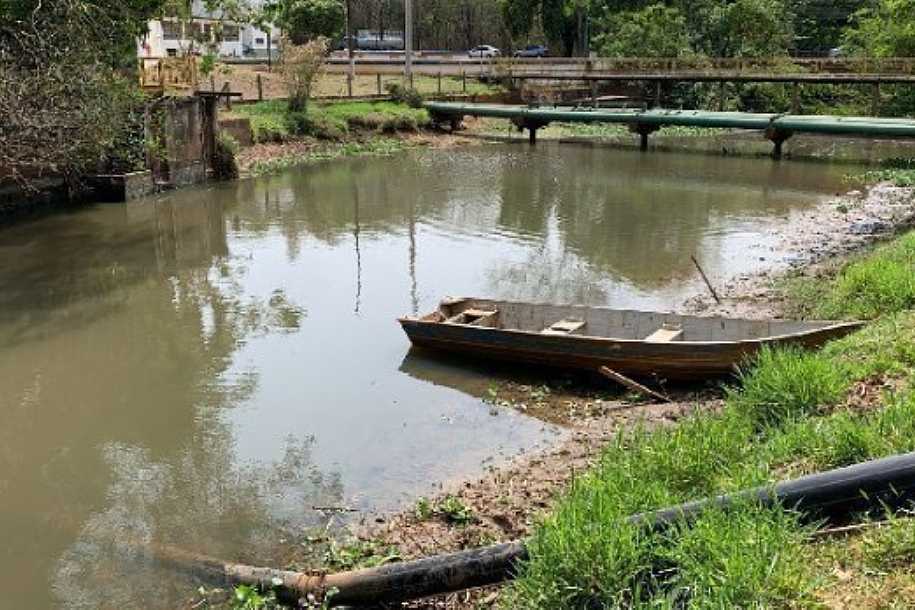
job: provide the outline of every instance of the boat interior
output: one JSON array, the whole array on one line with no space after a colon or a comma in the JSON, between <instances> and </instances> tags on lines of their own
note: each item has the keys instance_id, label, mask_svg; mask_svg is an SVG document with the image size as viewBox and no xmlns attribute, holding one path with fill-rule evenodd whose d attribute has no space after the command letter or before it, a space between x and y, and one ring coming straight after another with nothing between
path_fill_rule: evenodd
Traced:
<instances>
[{"instance_id":1,"label":"boat interior","mask_svg":"<svg viewBox=\"0 0 915 610\"><path fill-rule=\"evenodd\" d=\"M808 332L834 326L836 322L816 321L754 320L714 317L706 317L569 305L563 306L468 298L444 300L437 311L422 317L420 321L522 331L554 336L572 335L663 343L681 341L737 341L769 338Z\"/></svg>"}]
</instances>

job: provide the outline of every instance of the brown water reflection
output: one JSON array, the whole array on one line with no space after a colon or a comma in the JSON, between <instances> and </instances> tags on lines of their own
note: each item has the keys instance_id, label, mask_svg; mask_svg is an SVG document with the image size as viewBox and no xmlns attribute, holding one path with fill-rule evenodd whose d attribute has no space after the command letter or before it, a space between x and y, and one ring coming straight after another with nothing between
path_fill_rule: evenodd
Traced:
<instances>
[{"instance_id":1,"label":"brown water reflection","mask_svg":"<svg viewBox=\"0 0 915 610\"><path fill-rule=\"evenodd\" d=\"M157 540L240 560L270 562L279 532L325 523L312 506L343 504L364 509L391 509L440 480L477 472L484 457L510 455L553 438L555 429L509 411L494 417L479 398L480 375L447 363L425 367L421 375L400 370L408 344L393 319L400 314L432 308L442 295L466 294L670 309L701 287L688 260L696 252L713 278L751 270L767 256L784 221L837 187L843 170L824 166L696 156L652 155L584 148L496 146L463 150L415 152L395 158L336 162L267 178L181 191L128 206L99 206L8 227L0 231L0 487L0 588L11 607L170 607L186 593L186 583L154 577L132 544Z\"/></svg>"}]
</instances>

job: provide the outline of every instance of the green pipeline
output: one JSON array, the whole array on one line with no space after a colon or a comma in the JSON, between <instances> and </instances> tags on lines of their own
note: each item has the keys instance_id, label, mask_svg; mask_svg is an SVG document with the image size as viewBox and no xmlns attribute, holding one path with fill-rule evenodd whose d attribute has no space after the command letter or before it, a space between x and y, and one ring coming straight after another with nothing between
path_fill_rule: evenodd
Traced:
<instances>
[{"instance_id":1,"label":"green pipeline","mask_svg":"<svg viewBox=\"0 0 915 610\"><path fill-rule=\"evenodd\" d=\"M915 120L866 117L852 117L703 111L691 110L620 110L579 109L568 107L549 107L543 108L505 105L428 102L424 106L432 115L446 119L466 116L489 117L510 119L522 126L540 127L551 122L615 123L651 127L676 126L732 129L771 130L786 133L814 133L838 135L859 135L879 137L915 137Z\"/></svg>"}]
</instances>

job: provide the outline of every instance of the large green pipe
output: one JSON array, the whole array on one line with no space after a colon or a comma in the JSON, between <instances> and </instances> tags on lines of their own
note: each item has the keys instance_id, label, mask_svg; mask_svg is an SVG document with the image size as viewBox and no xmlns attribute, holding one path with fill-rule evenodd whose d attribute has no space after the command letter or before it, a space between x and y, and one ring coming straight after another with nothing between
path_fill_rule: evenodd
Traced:
<instances>
[{"instance_id":1,"label":"large green pipe","mask_svg":"<svg viewBox=\"0 0 915 610\"><path fill-rule=\"evenodd\" d=\"M915 137L915 120L854 117L789 115L762 113L719 112L687 110L580 110L569 108L532 108L521 106L429 102L424 105L429 112L440 117L457 118L469 116L504 118L513 120L524 126L531 125L536 128L551 122L601 122L653 127L674 126L761 130L771 130L785 134L798 133L815 133L839 135L860 135L880 137Z\"/></svg>"}]
</instances>

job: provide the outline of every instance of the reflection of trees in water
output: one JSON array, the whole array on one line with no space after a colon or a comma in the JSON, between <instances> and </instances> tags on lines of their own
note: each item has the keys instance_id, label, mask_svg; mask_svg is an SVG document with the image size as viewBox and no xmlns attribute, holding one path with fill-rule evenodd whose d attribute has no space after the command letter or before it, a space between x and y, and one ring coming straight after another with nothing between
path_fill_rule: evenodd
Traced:
<instances>
[{"instance_id":1,"label":"reflection of trees in water","mask_svg":"<svg viewBox=\"0 0 915 610\"><path fill-rule=\"evenodd\" d=\"M158 535L179 532L191 505L199 508L202 538L202 513L210 512L220 529L209 536L217 540L229 531L245 531L243 519L230 526L230 519L269 508L257 493L270 494L269 477L298 465L307 473L307 451L297 463L293 446L289 461L268 472L241 472L230 468L234 440L218 421L220 411L250 397L257 385L257 371L229 372L235 351L252 336L296 330L304 311L278 290L260 299L247 296L239 279L246 271L246 260L229 257L222 206L213 201L159 202L137 207L102 207L75 215L51 217L21 235L12 227L3 248L18 259L0 270L2 317L0 321L0 410L5 420L0 432L0 540L15 553L0 561L0 585L10 603L23 607L50 606L53 602L35 598L36 591L45 591L52 560L66 550L75 555L102 519L109 534L119 526L118 514L140 520ZM257 488L248 486L247 479L257 480ZM323 485L332 491L336 482Z\"/></svg>"},{"instance_id":2,"label":"reflection of trees in water","mask_svg":"<svg viewBox=\"0 0 915 610\"><path fill-rule=\"evenodd\" d=\"M105 509L92 515L80 531L76 542L63 554L56 567L53 591L66 608L133 607L162 608L175 607L193 588L187 580L176 578L174 572L157 572L155 563L146 550L149 544L172 544L197 552L259 564L270 564L277 545L277 524L268 517L284 509L273 505L291 501L300 506L306 501L322 505L338 505L344 493L339 475L323 475L311 464L312 439L288 442L283 460L268 467L237 468L231 431L214 419L197 431L191 444L167 462L156 461L147 451L113 442L104 448L105 465L112 473Z\"/></svg>"},{"instance_id":3,"label":"reflection of trees in water","mask_svg":"<svg viewBox=\"0 0 915 610\"><path fill-rule=\"evenodd\" d=\"M334 245L349 237L355 222L353 199L359 197L359 236L406 231L423 221L446 227L447 232L486 235L503 231L529 241L545 238L550 218L558 218L559 264L573 253L605 276L619 277L639 288L652 289L694 274L689 256L700 252L705 235L727 216L752 217L770 216L808 200L810 192L821 192L834 180L830 173L751 160L694 155L642 155L582 147L544 147L533 153L523 149L477 149L431 154L412 154L409 163L398 159L374 159L322 165L256 181L240 183L240 199L258 202L235 210L247 230L264 231L279 225L288 243L289 256L295 258L306 236Z\"/></svg>"}]
</instances>

